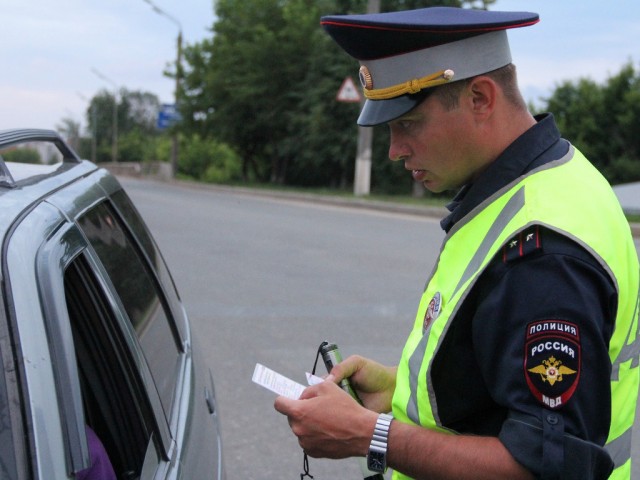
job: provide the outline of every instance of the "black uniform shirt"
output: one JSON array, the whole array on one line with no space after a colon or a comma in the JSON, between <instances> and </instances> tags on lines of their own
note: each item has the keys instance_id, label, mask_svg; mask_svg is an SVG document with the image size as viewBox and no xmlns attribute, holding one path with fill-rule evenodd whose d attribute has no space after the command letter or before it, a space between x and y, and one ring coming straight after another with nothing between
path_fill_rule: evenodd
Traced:
<instances>
[{"instance_id":1,"label":"black uniform shirt","mask_svg":"<svg viewBox=\"0 0 640 480\"><path fill-rule=\"evenodd\" d=\"M608 275L595 259L579 245L566 237L543 227L533 227L523 233L535 241L526 250L510 249L509 241L479 278L462 304L434 360L431 377L437 401L437 413L443 425L461 433L497 436L517 460L540 478L584 479L607 478L613 464L602 446L607 438L610 420L610 365L608 347L613 329L617 305L616 289ZM568 153L569 143L561 138L552 115L537 117L538 123L513 143L474 183L463 188L449 207L453 212L441 222L447 231L481 202L504 186L537 167ZM551 350L553 346L562 347L562 352Z\"/></svg>"}]
</instances>

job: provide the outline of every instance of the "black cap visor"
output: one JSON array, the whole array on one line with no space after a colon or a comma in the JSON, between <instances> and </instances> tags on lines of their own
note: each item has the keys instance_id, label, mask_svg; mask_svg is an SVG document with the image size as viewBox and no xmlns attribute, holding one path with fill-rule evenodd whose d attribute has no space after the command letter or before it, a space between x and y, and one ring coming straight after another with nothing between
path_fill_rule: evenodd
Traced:
<instances>
[{"instance_id":1,"label":"black cap visor","mask_svg":"<svg viewBox=\"0 0 640 480\"><path fill-rule=\"evenodd\" d=\"M386 100L366 100L358 119L356 123L360 126L368 126L368 127L380 125L389 122L398 118L412 110L420 104L435 88L429 88L418 93L410 95L406 95Z\"/></svg>"}]
</instances>

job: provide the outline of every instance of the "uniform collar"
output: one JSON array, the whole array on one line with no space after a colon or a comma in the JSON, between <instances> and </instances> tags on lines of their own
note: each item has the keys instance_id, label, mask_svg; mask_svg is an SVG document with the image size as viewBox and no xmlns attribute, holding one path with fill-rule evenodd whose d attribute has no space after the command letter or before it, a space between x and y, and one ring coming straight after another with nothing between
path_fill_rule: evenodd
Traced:
<instances>
[{"instance_id":1,"label":"uniform collar","mask_svg":"<svg viewBox=\"0 0 640 480\"><path fill-rule=\"evenodd\" d=\"M537 123L519 137L478 177L474 183L463 186L447 207L451 213L440 222L442 229L448 232L452 226L487 198L522 175L544 164L562 157L568 150L569 145L567 141L562 139L552 114L547 113L536 116Z\"/></svg>"}]
</instances>

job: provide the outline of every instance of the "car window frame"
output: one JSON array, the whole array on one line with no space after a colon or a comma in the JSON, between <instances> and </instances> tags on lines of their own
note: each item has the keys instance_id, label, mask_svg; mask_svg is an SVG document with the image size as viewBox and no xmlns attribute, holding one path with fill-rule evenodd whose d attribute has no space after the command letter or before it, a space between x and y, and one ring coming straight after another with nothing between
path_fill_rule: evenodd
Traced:
<instances>
[{"instance_id":1,"label":"car window frame","mask_svg":"<svg viewBox=\"0 0 640 480\"><path fill-rule=\"evenodd\" d=\"M160 436L158 440L162 446L160 454L163 458L168 459L172 437L164 410L152 375L132 324L127 315L123 304L109 276L98 255L79 228L74 223L74 228L78 229L86 244L86 248L83 252L83 256L87 260L101 291L105 298L122 334L128 350L132 355L132 360L141 377L156 424L154 430L158 432Z\"/></svg>"},{"instance_id":2,"label":"car window frame","mask_svg":"<svg viewBox=\"0 0 640 480\"><path fill-rule=\"evenodd\" d=\"M134 405L128 404L124 417L131 415L136 417L133 421L139 423L141 428L148 434L144 440L144 452L140 466L140 472L162 470L162 465L168 461L164 447L158 440L158 416L149 403L149 389L144 383L141 373L135 365L135 361L121 329L122 320L116 320L117 312L115 312L104 291L104 286L89 260L90 252L86 249L65 269L65 282L67 281L66 274L73 268L75 280L68 283L72 284L80 282L84 287L82 291L74 290L70 296L75 298L76 302L89 303L93 312L88 312L92 327L100 330L102 335L96 331L95 341L100 352L108 351L109 355L104 357L99 355L98 363L108 364L117 375L122 375L118 382L126 384L126 393L118 393L120 401L107 400L109 404L125 404L129 399ZM74 310L74 315L85 313L86 308L69 307ZM77 316L75 329L80 333L82 329ZM113 363L105 358L115 359L117 365ZM134 438L129 437L126 441L138 441ZM139 476L139 480L153 477ZM92 389L92 383L88 383L87 388ZM120 454L121 461L126 459ZM98 378L98 383L105 384ZM77 366L81 362L79 356ZM89 364L96 365L93 360ZM111 407L109 413L114 414ZM114 450L113 454L119 454Z\"/></svg>"},{"instance_id":3,"label":"car window frame","mask_svg":"<svg viewBox=\"0 0 640 480\"><path fill-rule=\"evenodd\" d=\"M157 303L158 314L146 318L152 322L142 325L138 323L141 318L129 317L159 392L168 421L170 420L175 404L179 400L184 366L185 344L182 340L167 298L155 268L155 263L150 258L140 240L131 231L131 226L115 209L110 198L95 204L76 218L76 223L102 262L116 292L124 305L126 314L136 316L144 304L139 304L136 296L131 297L130 285L123 283L135 279L140 280L132 286L137 294ZM150 342L159 333L167 333L155 339L160 343ZM152 242L149 235L146 239L147 244ZM148 331L152 336L145 336ZM163 346L159 351L157 345Z\"/></svg>"},{"instance_id":4,"label":"car window frame","mask_svg":"<svg viewBox=\"0 0 640 480\"><path fill-rule=\"evenodd\" d=\"M13 479L25 478L24 472L25 462L21 462L25 451L24 442L17 439L24 439L20 405L20 394L18 386L18 371L15 367L15 360L16 352L15 343L11 340L14 329L10 322L9 316L1 310L0 315L0 372L0 409L6 414L6 422L2 427L0 434L0 446L0 458L3 468L0 472L0 478L5 475ZM5 291L0 291L0 304L6 305Z\"/></svg>"},{"instance_id":5,"label":"car window frame","mask_svg":"<svg viewBox=\"0 0 640 480\"><path fill-rule=\"evenodd\" d=\"M41 296L41 306L50 345L56 345L50 352L55 358L53 369L63 434L66 443L65 448L67 472L76 472L89 466L87 441L84 428L85 422L79 383L75 352L67 307L64 297L56 298L54 292L64 292L64 272L80 255L86 261L104 298L124 340L134 366L141 378L153 421L152 434L149 441L155 445L155 455L146 455L144 462L144 471L161 469L162 463L170 461L173 442L171 431L152 376L135 332L118 294L97 254L75 222L64 222L52 236L42 243L36 254L37 287Z\"/></svg>"},{"instance_id":6,"label":"car window frame","mask_svg":"<svg viewBox=\"0 0 640 480\"><path fill-rule=\"evenodd\" d=\"M113 209L127 229L132 241L136 246L150 268L157 286L162 292L167 305L167 313L171 315L170 321L175 331L176 339L181 345L182 351L186 350L190 341L189 335L187 315L173 278L162 253L146 223L135 205L124 189L120 188L112 192L109 196L109 200ZM152 251L147 250L147 244L152 246ZM141 236L146 236L147 242L142 241ZM155 256L155 262L151 257Z\"/></svg>"},{"instance_id":7,"label":"car window frame","mask_svg":"<svg viewBox=\"0 0 640 480\"><path fill-rule=\"evenodd\" d=\"M34 298L40 299L40 290L35 267L35 259L42 246L59 231L65 220L58 210L44 202L37 202L26 207L15 219L8 229L3 241L3 285L7 315L11 324L13 347L15 351L15 369L18 381L16 402L19 410L20 425L23 429L21 438L15 443L19 467L18 478L39 478L43 470L51 474L61 471L68 473L70 455L63 430L65 426L58 408L60 400L59 391L55 378L58 374L54 372L50 360L50 348L42 303ZM55 404L42 405L41 401L48 398L49 392L54 392ZM55 415L42 415L42 410L54 406ZM38 446L44 443L50 446L44 454ZM32 259L25 263L24 258ZM51 442L62 440L55 444Z\"/></svg>"},{"instance_id":8,"label":"car window frame","mask_svg":"<svg viewBox=\"0 0 640 480\"><path fill-rule=\"evenodd\" d=\"M146 269L151 275L169 318L170 327L174 333L176 342L181 348L179 365L176 370L176 385L171 411L165 413L172 438L179 437L184 395L190 388L188 373L191 345L190 330L187 323L187 316L161 252L159 258L166 273L160 278L154 264L150 260L137 235L131 228L114 197L120 192L124 192L124 196L143 223L143 230L150 238L157 251L160 252L155 241L146 224L120 184L107 171L99 170L84 178L47 198L46 202L50 203L64 213L70 221L76 223L79 217L99 204L106 201L125 228L126 234L131 240ZM163 433L161 436L167 452L171 448L167 436ZM170 281L171 285L165 285L164 281ZM108 276L103 269L102 276ZM94 259L100 260L95 253ZM82 201L77 200L81 197Z\"/></svg>"},{"instance_id":9,"label":"car window frame","mask_svg":"<svg viewBox=\"0 0 640 480\"><path fill-rule=\"evenodd\" d=\"M67 471L75 473L90 466L89 452L85 431L85 421L74 345L68 312L64 295L55 295L64 292L64 271L86 247L86 242L77 229L71 224L65 222L52 237L43 242L36 255L36 276L45 328L52 358L52 366L65 447Z\"/></svg>"},{"instance_id":10,"label":"car window frame","mask_svg":"<svg viewBox=\"0 0 640 480\"><path fill-rule=\"evenodd\" d=\"M61 322L68 324L68 314L64 300L55 302L46 292L64 283L64 271L80 254L87 259L112 310L118 313L118 326L126 334L128 349L131 353L136 367L142 377L153 417L156 421L152 436L157 452L156 466L146 471L154 470L155 478L179 467L179 458L190 406L195 394L192 375L190 332L183 307L172 280L169 284L166 276L159 275L154 264L144 252L137 237L112 201L111 194L122 190L114 179L100 170L34 203L19 217L5 239L4 249L15 240L14 250L20 251L24 242L30 250L22 253L28 257L45 255L50 257L35 260L42 263L36 275L32 260L21 266L16 276L29 278L29 295L39 295L41 302L33 302L33 308L19 308L22 316L24 310L34 312L33 319L26 325L45 322L47 329L55 328ZM170 411L164 411L151 374L134 330L122 306L118 295L97 254L75 222L76 217L106 200L123 222L125 229L130 236L141 260L154 279L156 290L167 310L170 322L182 341L176 343L182 346L179 365L176 374L173 406ZM39 469L44 468L46 473L55 461L62 468L63 445L59 445L53 457L41 457L38 451L40 442L58 438L59 433L66 437L65 431L72 432L64 455L69 457L67 472L86 467L84 451L86 440L82 416L76 416L76 407L80 402L78 395L65 388L77 375L77 368L70 359L75 357L64 342L69 333L65 329L51 334L63 340L56 353L51 353L62 360L61 372L55 372L52 381L61 410L57 415L65 425L61 425L57 418L43 422L31 401L31 381L25 377L31 377L24 365L18 365L17 372L25 378L20 400L23 406L26 461L22 462L20 452L16 451L21 466L30 465L26 478L37 477ZM73 235L78 246L65 251L64 241L55 247L44 245L61 238L66 234ZM5 295L9 297L14 293L8 273L5 277ZM18 322L10 304L6 310L11 322ZM19 239L12 237L16 230L20 230ZM155 240L141 220L156 248ZM62 407L70 394L69 407ZM34 393L33 399L40 398L40 393ZM163 266L167 271L164 259L160 257ZM41 424L35 432L32 426ZM42 220L48 224L41 227ZM48 275L52 277L40 282ZM12 263L22 261L16 258Z\"/></svg>"},{"instance_id":11,"label":"car window frame","mask_svg":"<svg viewBox=\"0 0 640 480\"><path fill-rule=\"evenodd\" d=\"M74 216L76 220L99 203L106 201L109 205L110 209L123 227L127 236L152 279L157 292L161 300L171 328L180 349L180 361L175 373L176 386L172 403L171 411L166 412L169 428L173 438L180 438L181 424L185 422L183 412L189 408L184 403L184 399L189 397L188 392L192 389L190 373L191 365L191 333L186 312L178 291L169 269L153 235L137 208L124 189L111 177L104 177L99 184L107 197L95 202L88 208L82 210ZM157 263L152 260L148 251L140 236L145 235L149 244L153 246L154 252L157 257ZM128 217L123 211L124 203L135 218ZM132 226L132 221L138 222Z\"/></svg>"}]
</instances>

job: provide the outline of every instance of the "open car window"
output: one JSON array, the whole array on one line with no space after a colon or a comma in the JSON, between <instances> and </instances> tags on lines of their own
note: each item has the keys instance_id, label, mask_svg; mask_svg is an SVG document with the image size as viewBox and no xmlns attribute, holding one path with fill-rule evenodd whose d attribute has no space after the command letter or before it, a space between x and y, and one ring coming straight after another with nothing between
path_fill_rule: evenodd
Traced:
<instances>
[{"instance_id":1,"label":"open car window","mask_svg":"<svg viewBox=\"0 0 640 480\"><path fill-rule=\"evenodd\" d=\"M96 278L84 257L80 256L66 269L64 281L65 295L73 339L86 424L96 433L103 444L118 478L129 479L139 479L147 448L150 442L153 422L144 398L141 380L133 365L122 335L117 326L117 322Z\"/></svg>"}]
</instances>

